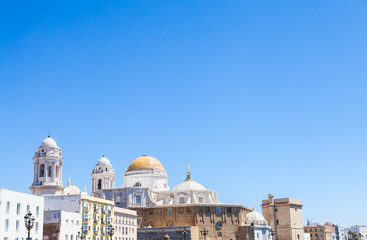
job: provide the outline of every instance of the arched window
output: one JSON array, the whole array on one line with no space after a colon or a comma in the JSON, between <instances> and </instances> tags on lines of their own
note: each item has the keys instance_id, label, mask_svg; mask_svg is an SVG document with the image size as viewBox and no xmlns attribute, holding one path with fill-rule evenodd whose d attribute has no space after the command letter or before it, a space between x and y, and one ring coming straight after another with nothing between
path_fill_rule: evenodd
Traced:
<instances>
[{"instance_id":1,"label":"arched window","mask_svg":"<svg viewBox=\"0 0 367 240\"><path fill-rule=\"evenodd\" d=\"M98 181L98 190L100 190L102 186L102 180L100 178Z\"/></svg>"},{"instance_id":2,"label":"arched window","mask_svg":"<svg viewBox=\"0 0 367 240\"><path fill-rule=\"evenodd\" d=\"M51 177L52 175L52 168L53 167L49 166L48 171L48 177Z\"/></svg>"},{"instance_id":3,"label":"arched window","mask_svg":"<svg viewBox=\"0 0 367 240\"><path fill-rule=\"evenodd\" d=\"M43 177L44 177L44 172L45 168L44 170L44 164L41 164L40 167L40 175L38 176Z\"/></svg>"},{"instance_id":4,"label":"arched window","mask_svg":"<svg viewBox=\"0 0 367 240\"><path fill-rule=\"evenodd\" d=\"M136 182L134 185L134 187L139 187L143 185L139 182Z\"/></svg>"}]
</instances>

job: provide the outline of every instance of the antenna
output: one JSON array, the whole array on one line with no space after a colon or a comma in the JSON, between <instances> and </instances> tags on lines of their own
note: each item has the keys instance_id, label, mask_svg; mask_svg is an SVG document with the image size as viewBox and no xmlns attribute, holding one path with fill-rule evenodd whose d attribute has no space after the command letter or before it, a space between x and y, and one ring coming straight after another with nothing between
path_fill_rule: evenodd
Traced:
<instances>
[{"instance_id":1,"label":"antenna","mask_svg":"<svg viewBox=\"0 0 367 240\"><path fill-rule=\"evenodd\" d=\"M49 129L48 136L49 138L50 136L50 131Z\"/></svg>"}]
</instances>

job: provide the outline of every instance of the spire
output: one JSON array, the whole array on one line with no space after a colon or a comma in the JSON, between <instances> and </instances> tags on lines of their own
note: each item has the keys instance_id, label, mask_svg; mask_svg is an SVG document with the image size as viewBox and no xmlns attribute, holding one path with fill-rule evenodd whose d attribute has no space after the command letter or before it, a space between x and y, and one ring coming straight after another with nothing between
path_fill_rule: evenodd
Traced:
<instances>
[{"instance_id":1,"label":"spire","mask_svg":"<svg viewBox=\"0 0 367 240\"><path fill-rule=\"evenodd\" d=\"M70 187L71 185L71 181L69 177L68 180L68 185L66 186Z\"/></svg>"},{"instance_id":2,"label":"spire","mask_svg":"<svg viewBox=\"0 0 367 240\"><path fill-rule=\"evenodd\" d=\"M84 191L87 195L87 186L85 184L84 189Z\"/></svg>"},{"instance_id":3,"label":"spire","mask_svg":"<svg viewBox=\"0 0 367 240\"><path fill-rule=\"evenodd\" d=\"M191 180L192 180L190 168L190 165L188 165L188 167L186 181Z\"/></svg>"},{"instance_id":4,"label":"spire","mask_svg":"<svg viewBox=\"0 0 367 240\"><path fill-rule=\"evenodd\" d=\"M50 131L49 129L48 138L50 138Z\"/></svg>"}]
</instances>

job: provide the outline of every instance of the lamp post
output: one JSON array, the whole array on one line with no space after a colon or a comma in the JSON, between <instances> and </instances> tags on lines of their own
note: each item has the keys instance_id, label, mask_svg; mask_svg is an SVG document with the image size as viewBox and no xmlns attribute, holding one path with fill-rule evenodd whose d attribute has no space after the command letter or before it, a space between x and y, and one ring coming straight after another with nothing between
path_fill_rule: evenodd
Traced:
<instances>
[{"instance_id":1,"label":"lamp post","mask_svg":"<svg viewBox=\"0 0 367 240\"><path fill-rule=\"evenodd\" d=\"M110 236L111 240L112 240L112 237L114 233L114 229L115 230L113 226L111 225L109 225L108 228L108 235Z\"/></svg>"},{"instance_id":2,"label":"lamp post","mask_svg":"<svg viewBox=\"0 0 367 240\"><path fill-rule=\"evenodd\" d=\"M182 237L183 235L184 240L186 240L186 238L188 234L188 231L187 233L185 226L182 232Z\"/></svg>"},{"instance_id":3,"label":"lamp post","mask_svg":"<svg viewBox=\"0 0 367 240\"><path fill-rule=\"evenodd\" d=\"M83 239L85 236L85 234L83 230L83 227L81 227L81 231L79 232L78 233L78 238L80 238L82 240L83 240Z\"/></svg>"},{"instance_id":4,"label":"lamp post","mask_svg":"<svg viewBox=\"0 0 367 240\"><path fill-rule=\"evenodd\" d=\"M30 232L34 225L35 219L33 215L32 217L32 213L29 211L24 217L25 225L28 231L28 239L26 240L30 240Z\"/></svg>"},{"instance_id":5,"label":"lamp post","mask_svg":"<svg viewBox=\"0 0 367 240\"><path fill-rule=\"evenodd\" d=\"M206 236L208 235L208 230L206 230L205 226L204 229L199 232L204 236L204 240L206 240Z\"/></svg>"},{"instance_id":6,"label":"lamp post","mask_svg":"<svg viewBox=\"0 0 367 240\"><path fill-rule=\"evenodd\" d=\"M235 232L235 236L236 240L238 240L239 236L239 233L237 232Z\"/></svg>"}]
</instances>

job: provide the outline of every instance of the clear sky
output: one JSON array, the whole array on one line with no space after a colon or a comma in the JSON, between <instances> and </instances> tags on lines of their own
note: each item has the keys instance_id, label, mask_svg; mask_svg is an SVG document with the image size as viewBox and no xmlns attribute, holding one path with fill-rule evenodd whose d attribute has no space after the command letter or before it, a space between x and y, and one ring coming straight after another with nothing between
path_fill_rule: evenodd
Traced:
<instances>
[{"instance_id":1,"label":"clear sky","mask_svg":"<svg viewBox=\"0 0 367 240\"><path fill-rule=\"evenodd\" d=\"M303 216L315 222L329 221L346 225L366 224L367 114L367 2L362 0L236 1L227 0L219 1L138 1L0 1L0 187L28 192L33 179L33 153L49 132L64 152L64 185L68 178L83 189L86 183L90 193L92 168L104 153L116 169L117 187L123 183L123 173L133 159L146 153L160 160L169 174L169 184L171 188L185 179L186 167L190 164L194 179L210 189L217 191L221 202L238 203L261 210L261 202L271 192L276 198L289 197L301 199L303 204Z\"/></svg>"}]
</instances>

